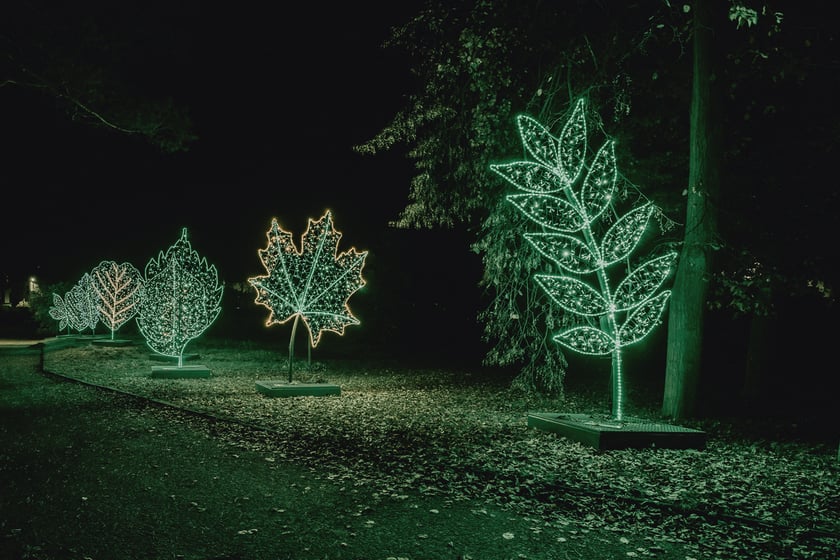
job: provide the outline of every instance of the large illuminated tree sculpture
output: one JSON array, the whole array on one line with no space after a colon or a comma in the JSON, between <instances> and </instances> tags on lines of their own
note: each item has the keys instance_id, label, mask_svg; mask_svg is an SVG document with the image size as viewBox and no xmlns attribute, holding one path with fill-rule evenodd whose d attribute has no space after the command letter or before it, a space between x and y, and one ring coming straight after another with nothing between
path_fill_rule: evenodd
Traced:
<instances>
[{"instance_id":1,"label":"large illuminated tree sculpture","mask_svg":"<svg viewBox=\"0 0 840 560\"><path fill-rule=\"evenodd\" d=\"M337 247L342 234L334 228L331 212L327 211L319 220L309 219L307 229L301 236L301 251L296 249L291 233L282 229L274 218L267 234L267 248L258 250L259 257L268 275L249 278L249 282L257 292L255 303L265 306L271 311L265 325L282 324L294 318L289 345L289 383L292 383L292 365L295 333L301 317L308 330L311 349L316 347L324 330L344 335L345 326L360 324L349 309L348 299L366 283L361 275L367 252L357 252L354 247L337 255Z\"/></svg>"},{"instance_id":2,"label":"large illuminated tree sculpture","mask_svg":"<svg viewBox=\"0 0 840 560\"><path fill-rule=\"evenodd\" d=\"M143 278L139 270L131 264L126 262L119 264L113 261L102 261L91 273L91 284L96 297L96 305L100 320L111 330L111 340L114 340L116 331L137 314L143 291Z\"/></svg>"},{"instance_id":3,"label":"large illuminated tree sculpture","mask_svg":"<svg viewBox=\"0 0 840 560\"><path fill-rule=\"evenodd\" d=\"M193 250L187 238L187 229L184 228L178 241L168 249L149 261L145 268L144 289L137 318L138 327L150 348L157 353L178 359L178 368L183 367L183 352L188 343L203 333L217 318L221 310L221 302L224 286L219 282L216 268Z\"/></svg>"},{"instance_id":4,"label":"large illuminated tree sculpture","mask_svg":"<svg viewBox=\"0 0 840 560\"><path fill-rule=\"evenodd\" d=\"M492 164L491 169L522 192L506 196L507 200L532 221L541 227L541 231L524 233L524 238L557 267L559 274L536 274L533 279L559 307L581 319L578 325L562 330L553 337L554 341L571 350L592 356L611 356L612 418L619 421L623 419L625 394L622 366L622 348L641 340L659 324L671 291L657 292L671 272L678 253L670 251L637 263L630 263L630 255L640 242L655 208L651 203L642 204L619 216L614 209L617 172L613 140L606 140L586 170L587 136L583 100L580 99L558 137L553 136L541 123L526 115L517 116L518 130L525 150L535 161L526 160ZM624 263L623 271L615 265ZM594 276L595 284L588 282Z\"/></svg>"}]
</instances>

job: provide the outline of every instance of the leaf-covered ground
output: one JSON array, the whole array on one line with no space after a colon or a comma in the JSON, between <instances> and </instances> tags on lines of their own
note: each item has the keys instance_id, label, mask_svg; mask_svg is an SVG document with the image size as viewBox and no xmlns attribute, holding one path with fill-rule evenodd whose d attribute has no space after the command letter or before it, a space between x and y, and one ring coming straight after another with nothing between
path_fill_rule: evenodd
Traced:
<instances>
[{"instance_id":1,"label":"leaf-covered ground","mask_svg":"<svg viewBox=\"0 0 840 560\"><path fill-rule=\"evenodd\" d=\"M268 461L290 460L332 480L348 480L396 498L411 491L455 502L480 499L534 520L533 531L555 530L565 523L600 533L613 532L628 543L626 557L709 558L836 558L840 545L840 472L835 441L799 441L780 431L791 426L744 426L719 420L681 424L706 430L709 438L705 450L636 450L602 451L527 426L528 411L602 413L607 405L596 396L568 391L563 401L524 394L510 387L510 378L477 370L414 369L404 364L333 360L295 363L295 381L339 384L341 396L270 398L255 391L256 380L285 380L288 365L283 353L245 344L215 346L210 343L190 348L213 373L211 379L151 379L151 367L158 364L143 345L114 348L84 345L46 351L45 370L237 421L218 425L214 435L263 454ZM632 414L654 416L641 405Z\"/></svg>"}]
</instances>

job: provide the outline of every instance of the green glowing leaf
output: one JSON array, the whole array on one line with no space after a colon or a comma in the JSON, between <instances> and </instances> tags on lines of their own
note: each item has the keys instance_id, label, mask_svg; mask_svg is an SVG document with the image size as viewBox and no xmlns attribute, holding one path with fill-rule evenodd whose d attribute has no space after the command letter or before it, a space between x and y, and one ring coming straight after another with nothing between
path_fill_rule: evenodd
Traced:
<instances>
[{"instance_id":1,"label":"green glowing leaf","mask_svg":"<svg viewBox=\"0 0 840 560\"><path fill-rule=\"evenodd\" d=\"M57 294L53 293L53 304L48 311L50 317L59 322L58 330L62 331L71 327L69 320L69 311L63 299Z\"/></svg>"},{"instance_id":2,"label":"green glowing leaf","mask_svg":"<svg viewBox=\"0 0 840 560\"><path fill-rule=\"evenodd\" d=\"M607 140L598 152L583 182L579 197L582 208L590 222L598 218L609 205L615 190L615 183L617 176L617 170L614 149L614 142Z\"/></svg>"},{"instance_id":3,"label":"green glowing leaf","mask_svg":"<svg viewBox=\"0 0 840 560\"><path fill-rule=\"evenodd\" d=\"M137 314L143 291L143 279L140 272L131 264L126 262L119 264L113 261L103 261L91 271L92 288L97 297L97 309L100 319L110 329L112 340L117 330Z\"/></svg>"},{"instance_id":4,"label":"green glowing leaf","mask_svg":"<svg viewBox=\"0 0 840 560\"><path fill-rule=\"evenodd\" d=\"M572 115L564 126L559 139L560 167L568 183L571 184L577 181L583 167L586 152L587 138L583 99L579 99L576 103Z\"/></svg>"},{"instance_id":5,"label":"green glowing leaf","mask_svg":"<svg viewBox=\"0 0 840 560\"><path fill-rule=\"evenodd\" d=\"M612 337L599 329L587 326L579 326L561 332L554 336L553 340L579 353L590 355L608 355L616 350L615 343Z\"/></svg>"},{"instance_id":6,"label":"green glowing leaf","mask_svg":"<svg viewBox=\"0 0 840 560\"><path fill-rule=\"evenodd\" d=\"M64 302L67 319L71 327L75 330L81 333L89 328L93 333L99 320L98 312L96 306L96 299L92 289L91 281L91 277L89 273L85 273L75 286L65 295Z\"/></svg>"},{"instance_id":7,"label":"green glowing leaf","mask_svg":"<svg viewBox=\"0 0 840 560\"><path fill-rule=\"evenodd\" d=\"M558 144L558 140L539 122L527 115L519 115L516 120L524 146L531 155L535 159L542 164L552 169L558 169L560 165L560 150Z\"/></svg>"},{"instance_id":8,"label":"green glowing leaf","mask_svg":"<svg viewBox=\"0 0 840 560\"><path fill-rule=\"evenodd\" d=\"M556 263L567 271L580 274L594 272L598 268L596 259L591 250L586 243L572 236L563 234L545 233L527 233L523 236L542 254Z\"/></svg>"},{"instance_id":9,"label":"green glowing leaf","mask_svg":"<svg viewBox=\"0 0 840 560\"><path fill-rule=\"evenodd\" d=\"M667 290L648 300L647 300L633 312L630 314L625 322L621 327L618 334L622 347L631 344L640 340L649 334L661 321L661 317L664 311L666 304L671 292Z\"/></svg>"},{"instance_id":10,"label":"green glowing leaf","mask_svg":"<svg viewBox=\"0 0 840 560\"><path fill-rule=\"evenodd\" d=\"M628 257L641 241L654 209L651 203L629 210L609 227L597 221L610 209L609 216L617 215L613 206L618 174L613 140L606 140L595 156L578 190L574 188L584 168L587 145L584 101L580 98L558 138L532 117L518 115L517 122L522 144L536 162L516 162L508 164L490 164L492 169L526 194L511 194L505 199L541 228L562 232L526 232L523 236L541 254L566 272L578 275L594 273L594 282L588 282L571 276L538 274L533 278L551 300L566 312L585 317L598 317L600 328L581 326L563 331L553 337L555 341L571 350L590 355L612 355L613 417L620 420L623 413L621 346L643 339L659 322L670 291L654 296L669 274L677 253L670 253L643 263L627 274L614 292L610 285L619 276L607 268ZM596 239L606 229L599 244Z\"/></svg>"},{"instance_id":11,"label":"green glowing leaf","mask_svg":"<svg viewBox=\"0 0 840 560\"><path fill-rule=\"evenodd\" d=\"M567 184L562 177L547 167L539 163L524 161L516 161L503 164L494 164L490 165L490 169L505 179L511 184L521 190L536 193L553 193L562 190Z\"/></svg>"},{"instance_id":12,"label":"green glowing leaf","mask_svg":"<svg viewBox=\"0 0 840 560\"><path fill-rule=\"evenodd\" d=\"M648 219L652 215L654 207L648 203L631 210L614 223L604 235L601 245L601 254L606 266L626 258L634 249L639 242L647 226Z\"/></svg>"},{"instance_id":13,"label":"green glowing leaf","mask_svg":"<svg viewBox=\"0 0 840 560\"><path fill-rule=\"evenodd\" d=\"M268 243L266 248L257 251L268 275L249 278L249 282L257 292L256 303L264 306L271 311L265 325L282 324L295 317L301 317L308 329L311 347L317 346L323 330L332 331L342 335L346 326L360 324L348 308L349 297L366 283L361 275L367 252L357 252L354 247L337 255L337 247L342 234L334 228L331 214L328 210L323 217L316 221L309 219L307 230L301 235L301 251L297 250L292 239L292 234L282 229L276 219L272 219L271 228L267 233Z\"/></svg>"},{"instance_id":14,"label":"green glowing leaf","mask_svg":"<svg viewBox=\"0 0 840 560\"><path fill-rule=\"evenodd\" d=\"M615 312L630 310L637 306L652 296L670 274L677 257L677 252L671 252L661 256L647 261L630 273L621 281L614 294Z\"/></svg>"},{"instance_id":15,"label":"green glowing leaf","mask_svg":"<svg viewBox=\"0 0 840 560\"><path fill-rule=\"evenodd\" d=\"M516 120L519 132L523 145L533 158L561 177L561 186L570 185L577 180L583 168L586 149L586 129L583 105L583 100L579 100L576 105L570 118L564 127L559 138L555 138L543 125L528 115L518 115Z\"/></svg>"},{"instance_id":16,"label":"green glowing leaf","mask_svg":"<svg viewBox=\"0 0 840 560\"><path fill-rule=\"evenodd\" d=\"M541 286L554 302L567 311L585 316L594 316L603 314L608 311L608 305L603 296L590 286L572 277L549 275L536 275L534 278L537 284Z\"/></svg>"},{"instance_id":17,"label":"green glowing leaf","mask_svg":"<svg viewBox=\"0 0 840 560\"><path fill-rule=\"evenodd\" d=\"M515 194L507 196L507 200L514 204L520 211L533 221L547 228L570 233L578 231L583 227L584 221L580 214L574 206L562 198L556 196L540 194Z\"/></svg>"},{"instance_id":18,"label":"green glowing leaf","mask_svg":"<svg viewBox=\"0 0 840 560\"><path fill-rule=\"evenodd\" d=\"M153 258L146 264L144 290L137 318L138 326L149 347L159 354L178 358L180 368L183 364L183 352L188 343L202 334L217 318L221 310L221 301L224 286L219 282L216 268L193 250L187 238L187 229L183 228L180 238L165 253L161 251L157 258Z\"/></svg>"}]
</instances>

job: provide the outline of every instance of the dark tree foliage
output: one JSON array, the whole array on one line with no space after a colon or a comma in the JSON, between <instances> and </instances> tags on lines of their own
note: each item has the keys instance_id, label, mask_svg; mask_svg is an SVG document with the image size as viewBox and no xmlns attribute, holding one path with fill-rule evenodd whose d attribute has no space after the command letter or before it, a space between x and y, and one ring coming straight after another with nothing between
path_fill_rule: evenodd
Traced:
<instances>
[{"instance_id":1,"label":"dark tree foliage","mask_svg":"<svg viewBox=\"0 0 840 560\"><path fill-rule=\"evenodd\" d=\"M595 147L605 134L617 139L623 196L638 197L637 183L643 183L662 209L663 225L669 224L667 209L679 206L680 200L671 193L685 159L684 139L680 139L684 120L677 110L636 114L635 105L681 108L688 102L684 89L656 86L686 73L682 48L670 22L661 23L671 13L655 1L623 8L599 2L432 2L405 26L395 29L386 45L412 54L418 90L388 127L357 150L372 154L404 144L416 167L408 203L395 225L402 227L467 227L474 240L471 248L482 255L485 270L480 285L487 297L487 307L479 314L490 349L484 361L490 365L520 365L519 385L559 394L566 365L564 354L549 338L565 321L530 278L546 265L533 248L522 242L523 218L503 200L508 187L489 173L489 163L521 149L514 124L515 115L524 111L550 126L564 123L574 100L585 95ZM656 161L636 154L663 150L669 155ZM654 96L649 100L636 92L640 89ZM626 126L632 118L636 128Z\"/></svg>"},{"instance_id":2,"label":"dark tree foliage","mask_svg":"<svg viewBox=\"0 0 840 560\"><path fill-rule=\"evenodd\" d=\"M411 54L417 89L391 123L357 151L372 154L404 145L416 168L405 209L394 224L403 227L466 227L475 240L471 248L482 254L485 270L481 283L489 303L480 315L487 339L495 342L487 356L488 364L523 364L521 379L526 386L559 389L565 362L561 353L546 340L565 318L550 309L529 279L542 266L515 235L517 215L503 202L506 186L488 172L488 164L502 154L514 154L520 148L512 118L525 111L549 126L564 122L575 98L586 96L594 147L605 135L614 138L624 197L648 196L661 210L663 242L678 244L682 241L688 177L688 149L692 72L692 3L657 0L622 3L590 1L528 2L472 0L431 2L407 24L395 29L385 46ZM721 193L709 205L719 216L718 236L711 242L717 258L710 274L709 309L728 314L768 315L779 302L794 293L833 302L831 264L836 258L829 213L836 209L837 191L816 177L832 176L831 163L836 151L837 113L827 104L837 96L835 7L822 2L775 5L751 2L721 2L715 15L714 41L718 56L711 78L724 97L718 124L722 129Z\"/></svg>"},{"instance_id":3,"label":"dark tree foliage","mask_svg":"<svg viewBox=\"0 0 840 560\"><path fill-rule=\"evenodd\" d=\"M723 116L725 129L723 191L717 204L720 230L719 261L712 283L714 295L709 305L717 309L729 308L736 316L772 316L792 298L818 298L831 306L836 299L830 288L838 282L833 264L838 255L830 216L836 212L839 193L824 180L834 173L840 117L830 104L840 91L837 73L840 69L837 24L838 9L831 3L815 2L795 3L779 2L774 5L755 4L758 20L753 24L718 25L727 45L735 45L722 53L715 79L721 82L725 99Z\"/></svg>"},{"instance_id":4,"label":"dark tree foliage","mask_svg":"<svg viewBox=\"0 0 840 560\"><path fill-rule=\"evenodd\" d=\"M187 112L173 97L174 81L160 80L161 69L172 63L170 54L187 52L183 42L187 38L176 32L177 21L167 20L160 4L127 2L45 3L30 0L11 3L5 7L0 35L0 87L24 89L32 95L52 100L55 108L73 121L144 138L164 152L185 151L196 138Z\"/></svg>"}]
</instances>

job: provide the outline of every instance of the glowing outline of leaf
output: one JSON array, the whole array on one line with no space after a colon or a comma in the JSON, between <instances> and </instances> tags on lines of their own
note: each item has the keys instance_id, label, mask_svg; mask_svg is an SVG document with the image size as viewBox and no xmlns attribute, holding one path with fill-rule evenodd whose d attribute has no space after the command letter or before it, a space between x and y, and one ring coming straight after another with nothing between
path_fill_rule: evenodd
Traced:
<instances>
[{"instance_id":1,"label":"glowing outline of leaf","mask_svg":"<svg viewBox=\"0 0 840 560\"><path fill-rule=\"evenodd\" d=\"M609 140L604 143L596 155L582 184L578 198L581 207L590 222L598 218L609 205L614 191L618 172L614 152L614 141ZM600 178L605 178L612 185L608 190L597 184ZM602 201L596 200L592 193L599 195L604 194ZM606 159L606 163L601 161Z\"/></svg>"},{"instance_id":2,"label":"glowing outline of leaf","mask_svg":"<svg viewBox=\"0 0 840 560\"><path fill-rule=\"evenodd\" d=\"M556 164L570 185L577 181L584 164L587 140L583 98L577 101L571 116L564 125L558 141L559 145L558 150L559 160ZM580 141L574 142L577 137Z\"/></svg>"},{"instance_id":3,"label":"glowing outline of leaf","mask_svg":"<svg viewBox=\"0 0 840 560\"><path fill-rule=\"evenodd\" d=\"M597 258L586 244L575 237L559 233L525 233L524 237L529 242L542 254L569 272L582 274L593 272L598 269ZM591 267L580 267L576 268L567 264L570 262L585 263L584 259L576 257L573 248L581 250L587 254L592 262ZM564 250L569 251L568 255L556 255L550 250L552 245L547 241L551 239L564 240L571 242L559 248L560 252Z\"/></svg>"},{"instance_id":4,"label":"glowing outline of leaf","mask_svg":"<svg viewBox=\"0 0 840 560\"><path fill-rule=\"evenodd\" d=\"M490 165L490 169L520 190L535 193L547 194L561 191L569 184L565 182L565 177L558 174L550 168L540 163L528 161L515 161L507 163ZM554 183L558 183L555 187Z\"/></svg>"},{"instance_id":5,"label":"glowing outline of leaf","mask_svg":"<svg viewBox=\"0 0 840 560\"><path fill-rule=\"evenodd\" d=\"M639 307L628 316L620 328L618 334L619 339L622 347L632 344L642 339L646 336L661 322L660 319L665 309L668 299L671 294L671 290L666 290L642 303ZM625 340L627 334L627 330L635 323L641 323L636 329L635 335Z\"/></svg>"},{"instance_id":6,"label":"glowing outline of leaf","mask_svg":"<svg viewBox=\"0 0 840 560\"><path fill-rule=\"evenodd\" d=\"M358 252L353 248L338 254L338 245L343 234L334 228L332 214L329 210L317 221L310 218L306 230L301 236L301 246L299 250L295 247L291 233L281 228L275 218L267 235L268 243L267 248L257 251L268 274L247 279L257 292L255 303L262 305L271 311L265 326L285 323L296 316L302 317L309 333L310 345L314 348L319 343L322 332L326 330L342 335L346 326L359 324L358 319L350 312L348 301L353 294L366 284L361 274L368 251ZM318 283L312 281L321 258L330 248L332 252L326 261L341 271L313 297L308 296L311 288ZM340 306L346 313L333 311L324 312L315 305L325 294L329 294L342 281L346 282L343 290L338 291L342 296ZM297 273L302 269L297 265L305 260L288 261L280 255L302 260L311 246L310 236L316 236L317 240L312 261L306 271L306 279L302 286L295 286ZM286 284L290 294L280 294L269 282L273 280L277 264L282 261L280 284ZM290 307L289 311L280 314L272 300L272 296L279 298L281 303ZM328 250L324 249L328 236L332 241ZM313 320L316 318L329 317L333 321ZM336 306L337 300L329 305Z\"/></svg>"},{"instance_id":7,"label":"glowing outline of leaf","mask_svg":"<svg viewBox=\"0 0 840 560\"><path fill-rule=\"evenodd\" d=\"M67 314L71 327L81 333L89 328L95 332L96 325L99 321L99 317L92 294L92 285L91 278L89 273L85 273L73 287L69 290L65 296L64 301Z\"/></svg>"},{"instance_id":8,"label":"glowing outline of leaf","mask_svg":"<svg viewBox=\"0 0 840 560\"><path fill-rule=\"evenodd\" d=\"M568 329L557 334L553 338L553 340L579 353L590 355L610 355L615 349L615 342L611 337L601 330L593 327L585 326L579 326ZM577 343L578 340L592 342L600 342L600 350L596 351L587 350L584 344Z\"/></svg>"},{"instance_id":9,"label":"glowing outline of leaf","mask_svg":"<svg viewBox=\"0 0 840 560\"><path fill-rule=\"evenodd\" d=\"M68 320L68 315L67 308L63 299L57 294L53 292L53 305L49 308L48 313L52 319L59 321L58 331L62 331L66 328L70 327Z\"/></svg>"},{"instance_id":10,"label":"glowing outline of leaf","mask_svg":"<svg viewBox=\"0 0 840 560\"><path fill-rule=\"evenodd\" d=\"M637 246L647 228L647 223L654 210L652 203L646 203L638 207L630 210L612 225L603 236L600 249L606 267L627 257ZM640 227L631 231L630 235L623 235L621 230L628 222L641 221L638 216L644 212L646 213L643 221L646 227ZM613 245L607 251L609 244Z\"/></svg>"},{"instance_id":11,"label":"glowing outline of leaf","mask_svg":"<svg viewBox=\"0 0 840 560\"><path fill-rule=\"evenodd\" d=\"M548 194L515 194L505 197L510 202L526 216L533 221L550 229L570 233L580 231L585 225L584 219L574 205L559 197ZM552 215L559 214L559 219L555 220ZM569 225L564 225L563 220L569 221ZM531 203L526 204L519 201L526 201ZM554 214L549 213L550 210L554 210Z\"/></svg>"},{"instance_id":12,"label":"glowing outline of leaf","mask_svg":"<svg viewBox=\"0 0 840 560\"><path fill-rule=\"evenodd\" d=\"M671 274L673 264L679 254L675 252L670 252L663 255L647 261L628 274L619 284L613 294L613 301L616 307L615 312L626 311L637 307L649 299ZM642 286L629 292L627 286L636 281ZM668 266L661 270L661 263L668 261ZM634 295L647 291L647 295L634 297ZM638 300L637 303L627 304L625 300L629 301ZM640 281L636 278L643 275L648 276Z\"/></svg>"},{"instance_id":13,"label":"glowing outline of leaf","mask_svg":"<svg viewBox=\"0 0 840 560\"><path fill-rule=\"evenodd\" d=\"M520 136L527 151L538 161L544 165L552 169L560 169L560 149L558 139L553 136L544 126L535 119L525 114L516 116L516 121ZM526 131L532 131L526 135Z\"/></svg>"},{"instance_id":14,"label":"glowing outline of leaf","mask_svg":"<svg viewBox=\"0 0 840 560\"><path fill-rule=\"evenodd\" d=\"M91 282L92 288L97 297L97 309L100 319L110 330L113 338L115 332L137 314L143 291L143 277L139 270L130 263L124 262L119 264L114 261L103 261L91 271ZM131 290L128 294L123 293L126 288Z\"/></svg>"},{"instance_id":15,"label":"glowing outline of leaf","mask_svg":"<svg viewBox=\"0 0 840 560\"><path fill-rule=\"evenodd\" d=\"M165 251L159 251L157 258L153 257L147 263L144 269L144 294L137 316L137 324L149 347L159 354L179 358L178 366L181 367L186 346L210 327L220 314L224 285L219 282L217 268L210 264L193 249L187 237L187 228L182 228L181 234L176 242ZM201 288L202 294L187 294L194 300L203 302L200 319L182 323L180 314L173 312L172 318L179 321L178 325L170 325L172 333L165 339L167 332L162 320L166 316L156 309L164 305L164 311L182 307L183 300L176 295L156 297L152 297L159 284L163 285L162 292L175 292L166 288L166 274L170 274L174 280L179 272ZM183 290L184 283L179 281L179 288ZM152 304L156 308L149 311Z\"/></svg>"},{"instance_id":16,"label":"glowing outline of leaf","mask_svg":"<svg viewBox=\"0 0 840 560\"><path fill-rule=\"evenodd\" d=\"M587 284L572 277L555 275L537 274L534 279L556 304L565 310L584 316L595 316L605 314L608 310L608 303L599 292ZM593 305L597 308L588 311L583 308L587 304ZM547 281L556 281L556 285L549 285Z\"/></svg>"}]
</instances>

